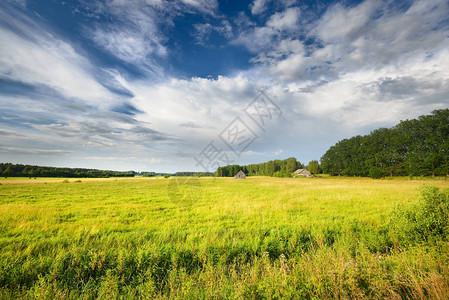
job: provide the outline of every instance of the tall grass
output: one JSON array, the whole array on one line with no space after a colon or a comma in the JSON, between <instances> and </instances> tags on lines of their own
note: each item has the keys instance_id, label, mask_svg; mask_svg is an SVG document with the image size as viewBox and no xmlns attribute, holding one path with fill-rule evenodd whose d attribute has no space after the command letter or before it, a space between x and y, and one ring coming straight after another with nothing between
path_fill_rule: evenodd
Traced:
<instances>
[{"instance_id":1,"label":"tall grass","mask_svg":"<svg viewBox=\"0 0 449 300\"><path fill-rule=\"evenodd\" d=\"M200 197L187 205L169 199L167 191L171 179L153 179L66 183L3 184L0 188L0 298L78 299L151 298L217 298L276 298L447 298L449 294L449 248L447 232L447 193L436 187L448 188L448 181L432 181L433 187L425 188L421 197L419 190L423 180L373 180L361 178L281 178L252 177L245 180L202 178Z\"/></svg>"}]
</instances>

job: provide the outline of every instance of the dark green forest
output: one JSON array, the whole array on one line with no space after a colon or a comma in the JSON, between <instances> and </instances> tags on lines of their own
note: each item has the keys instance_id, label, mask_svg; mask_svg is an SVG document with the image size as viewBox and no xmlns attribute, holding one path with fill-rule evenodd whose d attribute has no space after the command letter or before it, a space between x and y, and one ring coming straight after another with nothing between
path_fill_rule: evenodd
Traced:
<instances>
[{"instance_id":1,"label":"dark green forest","mask_svg":"<svg viewBox=\"0 0 449 300\"><path fill-rule=\"evenodd\" d=\"M132 177L136 176L151 177L168 175L173 176L184 176L207 177L215 176L213 172L177 172L173 174L169 173L151 172L144 172L126 171L127 172L116 171L76 168L60 168L17 164L7 163L0 163L0 177L49 177L72 178L97 178L120 177Z\"/></svg>"},{"instance_id":2,"label":"dark green forest","mask_svg":"<svg viewBox=\"0 0 449 300\"><path fill-rule=\"evenodd\" d=\"M194 177L213 177L214 175L214 173L212 172L197 172L185 171L183 172L177 172L171 175L172 176L178 176L183 177L187 176Z\"/></svg>"},{"instance_id":3,"label":"dark green forest","mask_svg":"<svg viewBox=\"0 0 449 300\"><path fill-rule=\"evenodd\" d=\"M321 167L323 172L332 175L359 176L368 176L374 178L389 176L446 176L449 172L449 109L434 110L430 115L424 115L412 120L405 120L391 128L381 128L373 131L369 134L364 136L359 135L348 139L341 140L329 149L321 158Z\"/></svg>"},{"instance_id":4,"label":"dark green forest","mask_svg":"<svg viewBox=\"0 0 449 300\"><path fill-rule=\"evenodd\" d=\"M131 177L135 176L135 172L131 171L124 172L92 169L72 168L62 168L48 167L27 165L6 163L0 163L0 176L5 177L54 177L77 178L96 178L119 177Z\"/></svg>"},{"instance_id":5,"label":"dark green forest","mask_svg":"<svg viewBox=\"0 0 449 300\"><path fill-rule=\"evenodd\" d=\"M238 165L231 165L219 167L215 173L215 176L222 177L233 177L237 172L241 170L247 175L251 176L258 175L263 176L286 177L291 177L293 172L303 166L295 157L291 157L284 160L275 160L263 163L246 165L242 166Z\"/></svg>"}]
</instances>

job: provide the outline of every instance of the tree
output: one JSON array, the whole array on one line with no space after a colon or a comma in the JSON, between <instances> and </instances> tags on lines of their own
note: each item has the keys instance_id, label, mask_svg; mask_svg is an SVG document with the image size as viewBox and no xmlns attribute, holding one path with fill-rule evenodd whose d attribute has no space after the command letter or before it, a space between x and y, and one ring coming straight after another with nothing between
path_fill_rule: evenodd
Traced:
<instances>
[{"instance_id":1,"label":"tree","mask_svg":"<svg viewBox=\"0 0 449 300\"><path fill-rule=\"evenodd\" d=\"M319 164L317 160L311 160L308 165L307 168L307 170L311 172L313 174L318 174L319 172Z\"/></svg>"},{"instance_id":2,"label":"tree","mask_svg":"<svg viewBox=\"0 0 449 300\"><path fill-rule=\"evenodd\" d=\"M299 165L299 162L293 157L291 157L286 160L286 168L285 173L290 174L291 174L298 169Z\"/></svg>"},{"instance_id":3,"label":"tree","mask_svg":"<svg viewBox=\"0 0 449 300\"><path fill-rule=\"evenodd\" d=\"M7 176L13 176L15 175L13 170L12 168L12 164L9 164L5 171L4 170L4 175Z\"/></svg>"},{"instance_id":4,"label":"tree","mask_svg":"<svg viewBox=\"0 0 449 300\"><path fill-rule=\"evenodd\" d=\"M390 176L444 175L449 174L449 109L434 110L431 115L420 116L418 119L402 121L392 128L381 128L373 131L369 134L364 136L358 136L342 140L331 146L321 158L321 167L324 172L331 175L368 176L380 174Z\"/></svg>"},{"instance_id":5,"label":"tree","mask_svg":"<svg viewBox=\"0 0 449 300\"><path fill-rule=\"evenodd\" d=\"M0 175L5 176L23 176L40 177L44 176L49 177L109 177L113 176L116 177L132 177L136 175L133 171L125 172L113 171L109 171L90 169L66 168L62 168L44 167L27 165L15 164L9 164L0 163Z\"/></svg>"},{"instance_id":6,"label":"tree","mask_svg":"<svg viewBox=\"0 0 449 300\"><path fill-rule=\"evenodd\" d=\"M230 165L217 168L214 176L221 177L231 177L235 175L238 171L242 170L245 174L250 175L267 176L286 177L290 177L293 172L301 166L300 162L294 157L289 158L284 160L274 160L263 163L257 164L253 164L245 166L235 165Z\"/></svg>"},{"instance_id":7,"label":"tree","mask_svg":"<svg viewBox=\"0 0 449 300\"><path fill-rule=\"evenodd\" d=\"M382 170L378 167L374 167L376 166L372 167L371 167L369 171L369 177L373 179L378 179L382 177L383 175L383 174Z\"/></svg>"}]
</instances>

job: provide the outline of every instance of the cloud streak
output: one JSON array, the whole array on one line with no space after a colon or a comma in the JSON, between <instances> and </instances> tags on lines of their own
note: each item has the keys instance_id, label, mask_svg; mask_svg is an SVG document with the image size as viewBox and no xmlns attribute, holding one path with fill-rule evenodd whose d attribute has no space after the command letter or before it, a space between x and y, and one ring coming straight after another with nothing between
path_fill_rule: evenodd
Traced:
<instances>
[{"instance_id":1,"label":"cloud streak","mask_svg":"<svg viewBox=\"0 0 449 300\"><path fill-rule=\"evenodd\" d=\"M55 155L68 154L73 152L71 151L66 150L48 149L37 149L29 148L9 147L4 147L0 146L0 152L14 154L23 154L44 155Z\"/></svg>"}]
</instances>

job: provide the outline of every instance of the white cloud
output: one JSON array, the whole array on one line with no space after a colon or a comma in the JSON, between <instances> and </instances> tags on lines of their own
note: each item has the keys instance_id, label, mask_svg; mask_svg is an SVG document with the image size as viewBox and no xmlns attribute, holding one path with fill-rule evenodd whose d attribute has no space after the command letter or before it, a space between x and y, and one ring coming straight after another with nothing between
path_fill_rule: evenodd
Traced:
<instances>
[{"instance_id":1,"label":"white cloud","mask_svg":"<svg viewBox=\"0 0 449 300\"><path fill-rule=\"evenodd\" d=\"M194 142L195 138L190 135L193 129L191 126L181 126L177 124L190 123L196 124L200 129L193 130L199 134L197 138L203 141L216 135L218 130L232 120L238 112L242 110L253 96L254 92L254 85L246 78L241 76L231 77L220 76L216 79L194 78L189 80L173 79L168 82L156 85L148 85L144 82L138 83L129 83L128 88L134 93L133 104L138 108L146 113L136 116L141 121L151 122L156 130L163 130L180 138L188 137Z\"/></svg>"},{"instance_id":2,"label":"white cloud","mask_svg":"<svg viewBox=\"0 0 449 300\"><path fill-rule=\"evenodd\" d=\"M316 43L305 45L300 41L294 39L292 34L277 40L267 26L262 28L257 28L242 34L243 40L247 40L249 46L259 53L252 61L266 65L268 73L278 77L283 81L308 80L334 80L344 74L362 69L392 67L405 69L426 57L427 69L431 66L435 55L444 49L448 39L449 27L445 21L449 12L449 4L444 1L417 1L404 11L395 10L379 1L366 1L354 7L347 8L339 4L330 7L323 16L313 24L307 34L310 38L315 39ZM261 31L265 30L265 36L257 33ZM250 40L255 40L252 47L249 43Z\"/></svg>"},{"instance_id":3,"label":"white cloud","mask_svg":"<svg viewBox=\"0 0 449 300\"><path fill-rule=\"evenodd\" d=\"M321 19L317 23L319 24L311 31L316 33L320 39L327 43L335 42L352 41L364 33L367 29L366 27L371 20L376 11L382 6L382 1L375 0L371 1L366 1L355 7L350 9L345 8L341 4L337 4L329 8Z\"/></svg>"},{"instance_id":4,"label":"white cloud","mask_svg":"<svg viewBox=\"0 0 449 300\"><path fill-rule=\"evenodd\" d=\"M30 148L10 147L6 147L0 146L0 152L6 153L17 154L23 154L44 155L55 155L68 154L74 152L72 151L65 150L51 149L40 149Z\"/></svg>"},{"instance_id":5,"label":"white cloud","mask_svg":"<svg viewBox=\"0 0 449 300\"><path fill-rule=\"evenodd\" d=\"M272 15L268 21L267 20L266 26L277 30L285 30L296 29L298 26L298 22L300 14L300 12L299 8L295 7L291 8L289 8L282 12L276 13Z\"/></svg>"},{"instance_id":6,"label":"white cloud","mask_svg":"<svg viewBox=\"0 0 449 300\"><path fill-rule=\"evenodd\" d=\"M44 85L60 93L68 98L76 98L98 107L108 107L116 101L116 97L100 84L96 80L92 74L93 67L87 59L79 55L70 44L50 34L46 28L28 19L19 21L18 18L24 18L23 16L9 15L0 10L0 18L10 26L6 27L0 27L0 40L9 42L0 44L0 78L21 82L33 85Z\"/></svg>"},{"instance_id":7,"label":"white cloud","mask_svg":"<svg viewBox=\"0 0 449 300\"><path fill-rule=\"evenodd\" d=\"M165 75L161 60L169 55L169 50L166 45L167 38L163 29L174 26L173 19L177 16L186 13L203 13L213 16L218 7L217 0L182 0L170 2L161 0L157 1L148 1L136 0L128 1L112 0L105 3L101 2L85 3L87 15L91 16L94 11L95 15L115 19L115 23L98 22L94 28L85 28L86 36L91 39L101 48L110 54L147 72L157 78ZM225 27L230 23L223 25L221 29L216 29L226 35L228 35L229 28Z\"/></svg>"},{"instance_id":8,"label":"white cloud","mask_svg":"<svg viewBox=\"0 0 449 300\"><path fill-rule=\"evenodd\" d=\"M138 0L134 1L111 1L107 3L97 2L86 4L88 15L95 11L98 16L117 19L115 23L98 22L92 27L86 27L84 31L86 36L94 41L99 47L117 58L151 74L155 77L159 77L164 75L163 69L159 61L168 55L168 48L165 46L166 38L161 30L162 23L171 26L173 12L167 11L168 7L168 3L148 2Z\"/></svg>"},{"instance_id":9,"label":"white cloud","mask_svg":"<svg viewBox=\"0 0 449 300\"><path fill-rule=\"evenodd\" d=\"M158 164L162 162L163 161L162 159L154 158L146 158L130 156L125 157L109 156L87 156L83 157L78 157L79 159L88 160L96 160L117 161L128 161L142 163L154 164Z\"/></svg>"},{"instance_id":10,"label":"white cloud","mask_svg":"<svg viewBox=\"0 0 449 300\"><path fill-rule=\"evenodd\" d=\"M245 46L252 52L261 54L265 50L270 50L275 49L285 36L285 33L294 34L299 28L299 20L300 12L299 8L294 7L288 8L285 11L273 13L267 21L264 26L255 27L250 25L248 29L248 24L242 27L246 29L238 35L239 36L231 43Z\"/></svg>"},{"instance_id":11,"label":"white cloud","mask_svg":"<svg viewBox=\"0 0 449 300\"><path fill-rule=\"evenodd\" d=\"M193 7L198 10L205 13L212 14L213 14L218 7L218 3L217 0L181 0L183 3Z\"/></svg>"},{"instance_id":12,"label":"white cloud","mask_svg":"<svg viewBox=\"0 0 449 300\"><path fill-rule=\"evenodd\" d=\"M374 126L381 124L393 125L401 119L415 117L421 114L427 113L434 109L447 107L449 92L449 71L449 66L447 58L448 51L444 51L429 64L425 61L410 61L407 68L386 67L370 70L360 70L342 75L339 78L323 84L319 84L310 89L302 84L290 84L288 89L301 100L296 109L300 109L302 113L317 119L326 119L352 129ZM432 68L433 64L438 64L440 68Z\"/></svg>"},{"instance_id":13,"label":"white cloud","mask_svg":"<svg viewBox=\"0 0 449 300\"><path fill-rule=\"evenodd\" d=\"M93 32L92 39L99 45L122 60L136 64L143 61L150 60L151 55L162 57L167 54L167 49L163 46L161 44L157 37L145 39L145 37L138 34L137 35L132 31L124 30L120 28L105 30L98 29Z\"/></svg>"},{"instance_id":14,"label":"white cloud","mask_svg":"<svg viewBox=\"0 0 449 300\"><path fill-rule=\"evenodd\" d=\"M257 15L262 13L267 9L267 5L269 1L270 0L254 0L254 2L250 5L251 9L251 13L254 15Z\"/></svg>"},{"instance_id":15,"label":"white cloud","mask_svg":"<svg viewBox=\"0 0 449 300\"><path fill-rule=\"evenodd\" d=\"M125 154L131 151L143 157L148 155L150 146L155 149L152 153L157 153L159 145L169 141L170 137L151 128L150 124L138 121L131 115L138 112L128 101L130 96L117 95L106 88L98 79L98 71L87 58L82 55L68 42L40 23L32 20L12 8L8 13L0 9L0 19L9 26L0 26L0 38L8 43L0 43L0 78L9 81L23 83L31 88L17 95L2 92L0 96L0 120L6 120L6 130L1 130L2 157L8 161L17 162L27 162L31 159L36 159L39 164L39 157L52 157L51 164L55 163L54 159L68 160L73 159L67 154L87 152ZM110 71L110 76L117 76L117 72Z\"/></svg>"},{"instance_id":16,"label":"white cloud","mask_svg":"<svg viewBox=\"0 0 449 300\"><path fill-rule=\"evenodd\" d=\"M205 24L196 24L194 25L195 31L193 35L198 44L203 45L206 43L209 38L209 37L213 30L213 26L211 24L207 23Z\"/></svg>"},{"instance_id":17,"label":"white cloud","mask_svg":"<svg viewBox=\"0 0 449 300\"><path fill-rule=\"evenodd\" d=\"M228 20L222 20L219 25L212 25L208 23L202 23L194 24L195 31L192 35L195 39L199 45L208 46L208 41L212 32L214 31L221 35L227 39L231 39L233 35L233 30L232 26Z\"/></svg>"}]
</instances>

